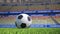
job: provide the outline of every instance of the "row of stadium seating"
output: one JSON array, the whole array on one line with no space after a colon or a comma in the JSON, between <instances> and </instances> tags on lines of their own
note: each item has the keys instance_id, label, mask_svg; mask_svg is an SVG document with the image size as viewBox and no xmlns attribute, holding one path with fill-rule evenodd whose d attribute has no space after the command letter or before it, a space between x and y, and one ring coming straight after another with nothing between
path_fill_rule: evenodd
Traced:
<instances>
[{"instance_id":1,"label":"row of stadium seating","mask_svg":"<svg viewBox=\"0 0 60 34\"><path fill-rule=\"evenodd\" d=\"M37 5L45 5L56 4L60 4L60 1L50 2L52 1L47 1L43 2L45 1L41 2L30 2L29 0L29 2L17 3L11 3L13 2L9 3L3 3L5 2L1 3L0 2L0 6L22 6L20 5L26 6Z\"/></svg>"},{"instance_id":2,"label":"row of stadium seating","mask_svg":"<svg viewBox=\"0 0 60 34\"><path fill-rule=\"evenodd\" d=\"M12 13L10 14L14 13L18 14L19 13L37 13L35 14L40 13L44 13L48 14L49 13L54 14L55 12L55 14L59 13L60 15L60 10L18 10L14 11L16 10L10 11L6 10L8 11L0 11L0 15L1 14L5 13L4 14Z\"/></svg>"},{"instance_id":3,"label":"row of stadium seating","mask_svg":"<svg viewBox=\"0 0 60 34\"><path fill-rule=\"evenodd\" d=\"M33 15L35 16L31 16L33 20L33 24L55 24L55 23L51 18L50 16L41 16ZM13 24L14 24L16 19L16 16L15 15L11 15L9 16L5 16L1 17L0 15L0 24L10 24L8 23ZM60 23L60 16L53 16L54 19Z\"/></svg>"},{"instance_id":4,"label":"row of stadium seating","mask_svg":"<svg viewBox=\"0 0 60 34\"><path fill-rule=\"evenodd\" d=\"M6 10L13 11L24 10L60 10L60 4L56 5L52 5L54 4L50 5L39 5L27 6L0 6L0 11L8 11Z\"/></svg>"},{"instance_id":5,"label":"row of stadium seating","mask_svg":"<svg viewBox=\"0 0 60 34\"><path fill-rule=\"evenodd\" d=\"M10 24L8 23L13 24L14 24L16 19L16 16L11 15L9 16L0 16L0 24Z\"/></svg>"},{"instance_id":6,"label":"row of stadium seating","mask_svg":"<svg viewBox=\"0 0 60 34\"><path fill-rule=\"evenodd\" d=\"M50 3L55 4L60 4L60 0L0 0L0 3L3 3L8 4L6 3L10 4L13 3L11 4L15 3L24 4L31 4L29 3L34 4L32 3L36 4L34 3L38 4L36 3L41 4L52 4Z\"/></svg>"}]
</instances>

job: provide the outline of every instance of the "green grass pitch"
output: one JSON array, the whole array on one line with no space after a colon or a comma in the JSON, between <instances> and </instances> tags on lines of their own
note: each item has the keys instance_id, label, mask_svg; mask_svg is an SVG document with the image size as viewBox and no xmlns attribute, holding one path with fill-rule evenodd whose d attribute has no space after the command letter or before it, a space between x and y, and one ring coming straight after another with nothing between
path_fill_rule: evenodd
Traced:
<instances>
[{"instance_id":1,"label":"green grass pitch","mask_svg":"<svg viewBox=\"0 0 60 34\"><path fill-rule=\"evenodd\" d=\"M15 28L0 28L0 34L60 34L60 28L26 28L22 29L21 27L21 29Z\"/></svg>"}]
</instances>

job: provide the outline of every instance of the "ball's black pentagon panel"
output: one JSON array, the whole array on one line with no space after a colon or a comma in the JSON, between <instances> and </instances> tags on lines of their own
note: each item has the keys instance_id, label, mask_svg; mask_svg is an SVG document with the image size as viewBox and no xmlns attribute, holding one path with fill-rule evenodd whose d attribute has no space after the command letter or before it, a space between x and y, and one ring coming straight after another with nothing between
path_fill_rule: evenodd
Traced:
<instances>
[{"instance_id":1,"label":"ball's black pentagon panel","mask_svg":"<svg viewBox=\"0 0 60 34\"><path fill-rule=\"evenodd\" d=\"M25 28L26 26L25 22L24 24L23 22L20 26L22 27L20 28Z\"/></svg>"},{"instance_id":2,"label":"ball's black pentagon panel","mask_svg":"<svg viewBox=\"0 0 60 34\"><path fill-rule=\"evenodd\" d=\"M32 18L28 17L28 21L31 21L31 19Z\"/></svg>"},{"instance_id":3,"label":"ball's black pentagon panel","mask_svg":"<svg viewBox=\"0 0 60 34\"><path fill-rule=\"evenodd\" d=\"M23 15L21 15L17 17L19 18L17 19L22 19L23 17Z\"/></svg>"}]
</instances>

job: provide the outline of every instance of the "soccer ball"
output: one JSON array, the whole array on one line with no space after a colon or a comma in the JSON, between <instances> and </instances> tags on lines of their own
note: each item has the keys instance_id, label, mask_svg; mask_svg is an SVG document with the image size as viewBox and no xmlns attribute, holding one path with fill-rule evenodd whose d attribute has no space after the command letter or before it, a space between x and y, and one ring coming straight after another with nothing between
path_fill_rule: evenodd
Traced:
<instances>
[{"instance_id":1,"label":"soccer ball","mask_svg":"<svg viewBox=\"0 0 60 34\"><path fill-rule=\"evenodd\" d=\"M30 16L26 14L19 14L16 19L16 20L15 24L17 28L25 28L30 27L31 23L32 25L32 20Z\"/></svg>"}]
</instances>

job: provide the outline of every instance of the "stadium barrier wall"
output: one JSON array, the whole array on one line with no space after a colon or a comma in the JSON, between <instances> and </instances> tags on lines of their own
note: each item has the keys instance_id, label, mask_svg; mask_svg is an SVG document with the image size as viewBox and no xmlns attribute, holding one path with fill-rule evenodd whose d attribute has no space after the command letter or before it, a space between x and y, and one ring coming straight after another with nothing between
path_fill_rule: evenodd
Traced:
<instances>
[{"instance_id":1,"label":"stadium barrier wall","mask_svg":"<svg viewBox=\"0 0 60 34\"><path fill-rule=\"evenodd\" d=\"M31 24L30 28L60 28L60 25L56 24ZM0 24L0 28L16 28L15 24Z\"/></svg>"},{"instance_id":2,"label":"stadium barrier wall","mask_svg":"<svg viewBox=\"0 0 60 34\"><path fill-rule=\"evenodd\" d=\"M51 15L60 14L60 10L24 10L20 11L8 11L4 12L0 11L0 15L17 15L23 13L25 13L31 15L36 14L34 15L40 14L47 15Z\"/></svg>"}]
</instances>

